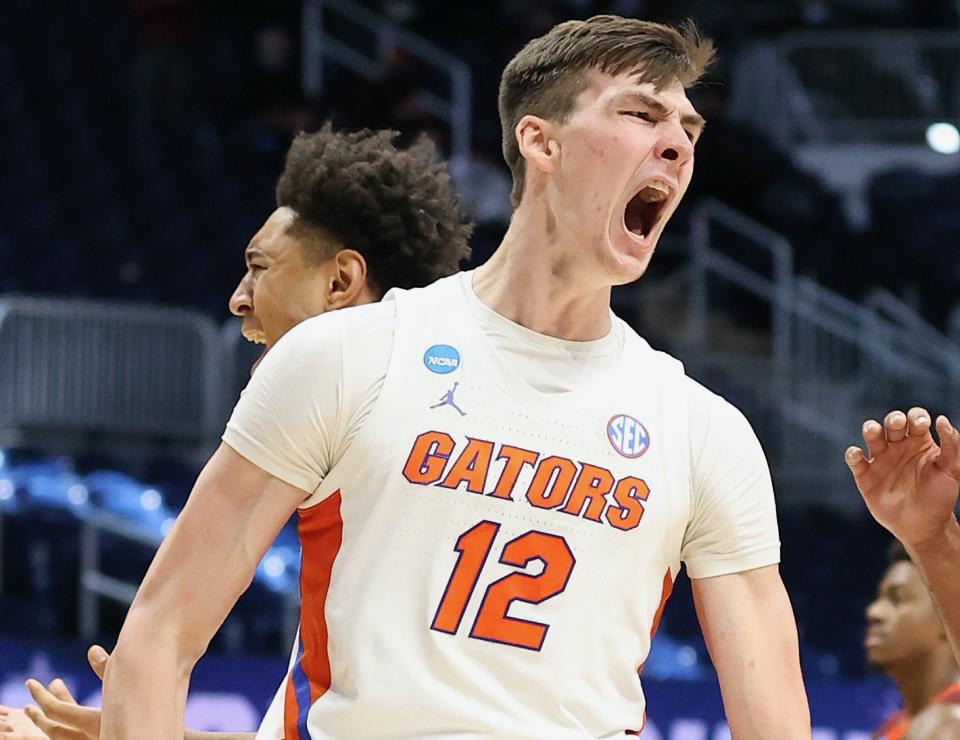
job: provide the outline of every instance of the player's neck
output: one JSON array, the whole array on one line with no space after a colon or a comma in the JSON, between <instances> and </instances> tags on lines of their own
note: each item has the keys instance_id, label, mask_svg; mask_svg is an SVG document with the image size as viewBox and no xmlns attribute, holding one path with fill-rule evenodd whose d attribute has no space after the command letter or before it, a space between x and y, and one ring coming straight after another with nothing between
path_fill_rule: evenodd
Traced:
<instances>
[{"instance_id":1,"label":"player's neck","mask_svg":"<svg viewBox=\"0 0 960 740\"><path fill-rule=\"evenodd\" d=\"M585 284L575 267L566 256L572 253L569 245L556 244L546 230L538 227L535 219L515 217L498 249L486 263L475 270L472 284L477 297L488 307L514 322L540 333L567 340L584 341L599 339L610 332L610 287L598 287Z\"/></svg>"},{"instance_id":2,"label":"player's neck","mask_svg":"<svg viewBox=\"0 0 960 740\"><path fill-rule=\"evenodd\" d=\"M889 669L889 674L895 681L902 699L904 708L910 716L914 716L931 702L934 697L942 691L951 683L960 679L957 665L950 653L943 651L938 651L911 661L902 663Z\"/></svg>"}]
</instances>

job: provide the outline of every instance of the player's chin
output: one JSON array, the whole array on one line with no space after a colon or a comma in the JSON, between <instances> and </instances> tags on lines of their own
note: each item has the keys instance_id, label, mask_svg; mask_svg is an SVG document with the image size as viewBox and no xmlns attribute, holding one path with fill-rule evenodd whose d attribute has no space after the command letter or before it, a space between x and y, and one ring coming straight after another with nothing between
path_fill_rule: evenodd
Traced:
<instances>
[{"instance_id":1,"label":"player's chin","mask_svg":"<svg viewBox=\"0 0 960 740\"><path fill-rule=\"evenodd\" d=\"M651 239L641 243L631 239L622 238L611 240L610 249L611 258L610 265L611 281L613 285L620 285L632 282L643 276L650 264L656 247L656 239Z\"/></svg>"},{"instance_id":2,"label":"player's chin","mask_svg":"<svg viewBox=\"0 0 960 740\"><path fill-rule=\"evenodd\" d=\"M885 672L890 662L889 657L886 655L882 645L874 645L866 648L866 654L867 664L873 669L878 671Z\"/></svg>"}]
</instances>

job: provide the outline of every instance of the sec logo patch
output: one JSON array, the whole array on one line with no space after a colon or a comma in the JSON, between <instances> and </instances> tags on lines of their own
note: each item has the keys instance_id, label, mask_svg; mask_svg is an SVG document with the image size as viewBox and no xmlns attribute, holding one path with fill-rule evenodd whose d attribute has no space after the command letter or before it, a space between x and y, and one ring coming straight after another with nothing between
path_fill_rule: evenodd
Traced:
<instances>
[{"instance_id":1,"label":"sec logo patch","mask_svg":"<svg viewBox=\"0 0 960 740\"><path fill-rule=\"evenodd\" d=\"M607 437L614 449L621 455L627 458L640 458L650 447L650 437L649 433L642 423L628 415L620 414L612 417L607 423Z\"/></svg>"}]
</instances>

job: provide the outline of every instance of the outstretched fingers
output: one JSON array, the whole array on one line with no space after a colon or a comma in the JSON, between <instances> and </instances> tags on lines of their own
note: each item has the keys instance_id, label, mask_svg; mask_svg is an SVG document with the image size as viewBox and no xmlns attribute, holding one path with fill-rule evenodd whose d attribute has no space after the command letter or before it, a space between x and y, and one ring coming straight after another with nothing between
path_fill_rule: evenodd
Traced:
<instances>
[{"instance_id":1,"label":"outstretched fingers","mask_svg":"<svg viewBox=\"0 0 960 740\"><path fill-rule=\"evenodd\" d=\"M64 726L57 722L53 721L45 715L43 711L37 707L29 704L24 710L29 719L51 740L87 740L86 735L82 732L73 728Z\"/></svg>"},{"instance_id":2,"label":"outstretched fingers","mask_svg":"<svg viewBox=\"0 0 960 740\"><path fill-rule=\"evenodd\" d=\"M51 691L34 679L27 679L26 687L44 715L63 723L76 724L83 719L85 708L77 704L64 684L58 679L51 683Z\"/></svg>"},{"instance_id":3,"label":"outstretched fingers","mask_svg":"<svg viewBox=\"0 0 960 740\"><path fill-rule=\"evenodd\" d=\"M888 445L883 426L874 419L869 419L863 423L861 431L867 450L867 454L871 460L886 451Z\"/></svg>"},{"instance_id":4,"label":"outstretched fingers","mask_svg":"<svg viewBox=\"0 0 960 740\"><path fill-rule=\"evenodd\" d=\"M869 470L870 464L867 460L861 448L854 445L847 448L844 454L844 460L856 480L858 479Z\"/></svg>"},{"instance_id":5,"label":"outstretched fingers","mask_svg":"<svg viewBox=\"0 0 960 740\"><path fill-rule=\"evenodd\" d=\"M60 679L56 678L47 687L49 692L60 701L75 704L76 702L65 683Z\"/></svg>"},{"instance_id":6,"label":"outstretched fingers","mask_svg":"<svg viewBox=\"0 0 960 740\"><path fill-rule=\"evenodd\" d=\"M901 410L896 410L888 413L884 419L883 425L886 441L893 444L900 442L907 436L907 416Z\"/></svg>"},{"instance_id":7,"label":"outstretched fingers","mask_svg":"<svg viewBox=\"0 0 960 740\"><path fill-rule=\"evenodd\" d=\"M960 481L960 432L954 428L946 416L940 415L936 421L936 427L940 442L940 453L936 462L937 467L945 473L956 480Z\"/></svg>"},{"instance_id":8,"label":"outstretched fingers","mask_svg":"<svg viewBox=\"0 0 960 740\"><path fill-rule=\"evenodd\" d=\"M931 417L927 410L921 407L912 407L907 414L907 435L910 437L921 437L929 434L931 427Z\"/></svg>"},{"instance_id":9,"label":"outstretched fingers","mask_svg":"<svg viewBox=\"0 0 960 740\"><path fill-rule=\"evenodd\" d=\"M95 644L90 646L87 652L87 660L92 669L102 681L104 673L110 655L101 645Z\"/></svg>"}]
</instances>

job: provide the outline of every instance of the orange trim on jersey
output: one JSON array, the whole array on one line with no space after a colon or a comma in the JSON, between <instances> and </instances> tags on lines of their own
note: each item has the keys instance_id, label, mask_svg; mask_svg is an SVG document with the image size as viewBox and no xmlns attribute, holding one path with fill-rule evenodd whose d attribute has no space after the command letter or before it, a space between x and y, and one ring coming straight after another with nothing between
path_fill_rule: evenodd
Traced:
<instances>
[{"instance_id":1,"label":"orange trim on jersey","mask_svg":"<svg viewBox=\"0 0 960 740\"><path fill-rule=\"evenodd\" d=\"M672 593L674 583L670 569L668 568L663 579L662 590L660 601L652 620L650 636L651 643L659 626L666 604ZM642 664L637 668L638 675L642 672L644 664Z\"/></svg>"},{"instance_id":2,"label":"orange trim on jersey","mask_svg":"<svg viewBox=\"0 0 960 740\"><path fill-rule=\"evenodd\" d=\"M650 634L651 645L655 634L658 629L666 604L671 595L674 584L670 568L668 567L663 579L661 596L660 601L653 617ZM639 730L625 730L626 734L637 735L641 733L646 722L646 713L644 709L643 720ZM643 672L644 662L637 669L638 676Z\"/></svg>"},{"instance_id":3,"label":"orange trim on jersey","mask_svg":"<svg viewBox=\"0 0 960 740\"><path fill-rule=\"evenodd\" d=\"M284 704L284 738L288 738L295 739L299 737L299 732L297 728L299 711L292 674L288 673L286 684Z\"/></svg>"},{"instance_id":4,"label":"orange trim on jersey","mask_svg":"<svg viewBox=\"0 0 960 740\"><path fill-rule=\"evenodd\" d=\"M950 683L947 687L940 692L931 700L930 704L960 704L960 681Z\"/></svg>"},{"instance_id":5,"label":"orange trim on jersey","mask_svg":"<svg viewBox=\"0 0 960 740\"><path fill-rule=\"evenodd\" d=\"M300 653L294 667L288 675L284 706L284 726L286 739L300 738L309 706L303 706L303 691L298 699L296 681L297 674L305 676L309 686L309 705L313 705L331 686L331 671L328 649L328 632L325 614L325 604L330 584L333 565L342 544L341 492L337 491L318 505L299 511L298 532L302 550L300 582L301 602L300 631Z\"/></svg>"}]
</instances>

